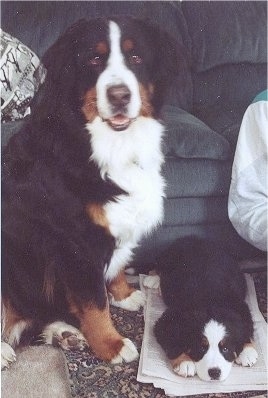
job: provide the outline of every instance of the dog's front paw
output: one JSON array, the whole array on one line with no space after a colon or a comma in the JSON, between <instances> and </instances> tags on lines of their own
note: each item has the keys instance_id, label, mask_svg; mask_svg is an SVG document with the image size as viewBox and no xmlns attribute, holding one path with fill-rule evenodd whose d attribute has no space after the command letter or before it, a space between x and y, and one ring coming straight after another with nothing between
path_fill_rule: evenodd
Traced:
<instances>
[{"instance_id":1,"label":"dog's front paw","mask_svg":"<svg viewBox=\"0 0 268 398\"><path fill-rule=\"evenodd\" d=\"M144 278L143 283L143 285L146 287L150 288L159 289L160 285L160 279L159 275L148 275Z\"/></svg>"},{"instance_id":2,"label":"dog's front paw","mask_svg":"<svg viewBox=\"0 0 268 398\"><path fill-rule=\"evenodd\" d=\"M250 367L254 365L257 361L258 357L258 353L257 352L253 346L249 344L250 345L245 345L242 351L235 361L236 363L245 367Z\"/></svg>"},{"instance_id":3,"label":"dog's front paw","mask_svg":"<svg viewBox=\"0 0 268 398\"><path fill-rule=\"evenodd\" d=\"M16 361L16 355L13 349L10 345L5 342L1 342L1 370L8 368L12 362Z\"/></svg>"},{"instance_id":4,"label":"dog's front paw","mask_svg":"<svg viewBox=\"0 0 268 398\"><path fill-rule=\"evenodd\" d=\"M146 297L144 293L142 291L138 290L134 290L128 297L119 301L115 300L112 294L109 294L109 298L110 304L120 308L132 311L138 311L140 307L144 306L146 301Z\"/></svg>"},{"instance_id":5,"label":"dog's front paw","mask_svg":"<svg viewBox=\"0 0 268 398\"><path fill-rule=\"evenodd\" d=\"M111 363L114 364L125 362L130 362L138 358L139 354L133 342L127 338L123 338L123 346L118 354L118 355L113 358L112 357Z\"/></svg>"},{"instance_id":6,"label":"dog's front paw","mask_svg":"<svg viewBox=\"0 0 268 398\"><path fill-rule=\"evenodd\" d=\"M178 375L186 378L187 377L193 377L196 373L196 369L195 364L194 362L190 360L188 360L181 362L179 365L173 368L174 372L178 374Z\"/></svg>"},{"instance_id":7,"label":"dog's front paw","mask_svg":"<svg viewBox=\"0 0 268 398\"><path fill-rule=\"evenodd\" d=\"M53 346L60 347L65 350L73 350L71 351L79 350L83 350L87 346L87 342L81 332L76 328L64 322L59 321L48 325L43 331L42 336L43 339L46 344L52 344Z\"/></svg>"}]
</instances>

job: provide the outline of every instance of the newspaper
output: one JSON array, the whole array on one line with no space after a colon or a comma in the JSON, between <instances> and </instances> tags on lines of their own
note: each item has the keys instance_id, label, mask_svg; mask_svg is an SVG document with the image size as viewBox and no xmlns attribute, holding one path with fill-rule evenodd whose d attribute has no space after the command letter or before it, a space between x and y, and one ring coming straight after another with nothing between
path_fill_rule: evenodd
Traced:
<instances>
[{"instance_id":1,"label":"newspaper","mask_svg":"<svg viewBox=\"0 0 268 398\"><path fill-rule=\"evenodd\" d=\"M166 308L158 289L148 289L143 286L143 280L146 275L140 275L140 285L147 297L147 302L144 311L145 327L138 371L137 380L144 383L152 383L155 387L164 389L166 395L173 396L184 396L211 393L227 393L240 391L259 390L267 390L267 325L262 315L259 311L253 279L249 274L246 274L246 278L248 290L246 300L249 306L254 322L254 338L255 346L259 355L257 363L251 368L241 366L234 364L230 374L225 381L217 381L209 382L203 381L196 376L188 378L184 378L179 376L174 373L164 352L156 340L153 333L153 327L156 321L161 315Z\"/></svg>"}]
</instances>

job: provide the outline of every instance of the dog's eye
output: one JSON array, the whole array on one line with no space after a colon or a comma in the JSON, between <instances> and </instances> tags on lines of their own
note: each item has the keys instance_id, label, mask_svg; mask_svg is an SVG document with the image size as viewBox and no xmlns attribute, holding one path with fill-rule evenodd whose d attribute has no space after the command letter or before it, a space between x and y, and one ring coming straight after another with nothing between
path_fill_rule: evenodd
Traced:
<instances>
[{"instance_id":1,"label":"dog's eye","mask_svg":"<svg viewBox=\"0 0 268 398\"><path fill-rule=\"evenodd\" d=\"M225 353L229 352L229 349L226 347L222 347L222 349L221 349L223 353Z\"/></svg>"},{"instance_id":2,"label":"dog's eye","mask_svg":"<svg viewBox=\"0 0 268 398\"><path fill-rule=\"evenodd\" d=\"M137 65L142 64L143 60L142 59L139 55L134 55L136 54L132 55L131 55L129 59L131 64Z\"/></svg>"},{"instance_id":3,"label":"dog's eye","mask_svg":"<svg viewBox=\"0 0 268 398\"><path fill-rule=\"evenodd\" d=\"M103 65L103 58L99 56L95 56L93 57L88 60L88 64L91 66L99 66Z\"/></svg>"}]
</instances>

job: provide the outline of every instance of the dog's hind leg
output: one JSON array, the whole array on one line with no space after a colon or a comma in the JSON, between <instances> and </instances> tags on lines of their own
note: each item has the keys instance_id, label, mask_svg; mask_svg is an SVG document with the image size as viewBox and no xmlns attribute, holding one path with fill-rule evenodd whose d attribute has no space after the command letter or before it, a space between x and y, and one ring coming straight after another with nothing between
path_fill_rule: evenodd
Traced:
<instances>
[{"instance_id":1,"label":"dog's hind leg","mask_svg":"<svg viewBox=\"0 0 268 398\"><path fill-rule=\"evenodd\" d=\"M29 328L32 324L31 320L24 319L17 313L9 302L3 300L2 307L2 312L1 316L2 322L2 326L1 357L1 370L9 367L11 363L16 360L16 355L14 349L19 343L23 332Z\"/></svg>"}]
</instances>

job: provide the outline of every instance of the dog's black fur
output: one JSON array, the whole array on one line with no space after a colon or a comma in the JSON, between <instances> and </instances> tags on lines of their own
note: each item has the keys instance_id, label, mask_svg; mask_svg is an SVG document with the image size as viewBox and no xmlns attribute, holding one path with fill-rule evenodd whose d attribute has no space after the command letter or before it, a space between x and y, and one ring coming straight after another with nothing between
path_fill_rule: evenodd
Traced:
<instances>
[{"instance_id":1,"label":"dog's black fur","mask_svg":"<svg viewBox=\"0 0 268 398\"><path fill-rule=\"evenodd\" d=\"M103 228L90 220L85 211L86 203L97 203L101 205L114 200L116 195L127 193L108 179L103 179L95 162L90 160L92 153L89 135L85 127L86 120L81 110L83 96L87 90L95 86L99 75L105 67L105 59L103 65L91 67L87 62L88 58L94 56L90 52L98 40L106 40L108 24L106 18L92 21L79 21L66 31L47 52L42 60L48 71L45 82L32 103L32 114L22 130L11 138L2 157L2 296L20 316L42 326L59 318L76 325L75 319L70 313L66 295L70 291L77 304L89 302L100 308L105 308L107 298L103 272L105 267L109 262L115 248L115 239ZM144 61L139 70L136 65L127 65L146 87L150 82L154 84L155 89L151 99L155 118L158 117L168 83L174 78L175 74L180 76L181 61L177 44L166 35L147 23L130 18L115 18L124 33L129 31L139 45Z\"/></svg>"}]
</instances>

